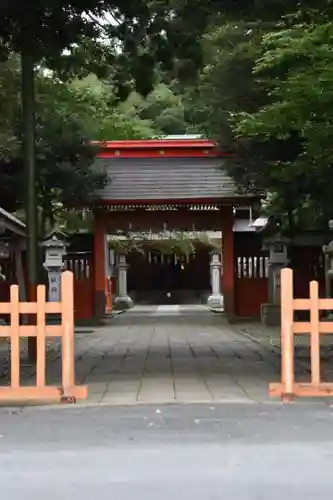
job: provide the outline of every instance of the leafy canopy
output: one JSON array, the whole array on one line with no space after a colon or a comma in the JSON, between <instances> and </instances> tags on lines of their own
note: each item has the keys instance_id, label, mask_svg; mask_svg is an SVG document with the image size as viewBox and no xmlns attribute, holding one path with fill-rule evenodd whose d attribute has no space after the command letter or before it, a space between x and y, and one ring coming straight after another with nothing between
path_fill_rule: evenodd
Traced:
<instances>
[{"instance_id":1,"label":"leafy canopy","mask_svg":"<svg viewBox=\"0 0 333 500\"><path fill-rule=\"evenodd\" d=\"M100 77L111 76L119 98L125 100L133 89L146 96L153 88L158 67L168 71L173 70L178 74L189 75L201 64L200 35L207 25L205 14L195 22L190 9L181 5L175 7L172 1L146 0L58 0L38 0L28 2L21 0L14 0L10 2L2 2L0 9L0 38L3 56L12 52L31 54L37 61L42 61L50 68L54 69L62 79L95 73Z\"/></svg>"},{"instance_id":2,"label":"leafy canopy","mask_svg":"<svg viewBox=\"0 0 333 500\"><path fill-rule=\"evenodd\" d=\"M250 149L261 144L271 145L270 153L263 158L262 167L266 173L267 188L274 187L289 199L295 223L303 223L302 218L306 217L306 223L314 223L321 219L327 222L333 215L333 205L330 184L333 172L333 114L331 109L333 76L333 57L331 48L333 41L333 22L328 22L316 23L296 24L290 28L283 29L276 33L267 34L263 39L263 55L256 61L255 74L265 80L271 101L253 113L244 113L236 116L234 123L235 135L241 140L249 141ZM274 151L273 144L280 146L280 151Z\"/></svg>"},{"instance_id":3,"label":"leafy canopy","mask_svg":"<svg viewBox=\"0 0 333 500\"><path fill-rule=\"evenodd\" d=\"M36 151L38 204L43 215L51 223L62 208L82 204L97 196L98 191L105 183L105 173L94 168L94 160L97 149L90 144L91 139L101 140L119 139L148 138L156 133L151 121L143 120L120 109L111 86L98 80L94 75L82 80L75 80L65 83L48 75L43 69L36 73ZM0 132L0 171L1 179L0 192L2 206L9 210L16 210L24 206L25 180L21 143L22 135L22 127L20 97L20 73L18 61L13 58L2 64L0 84L1 105L4 111Z\"/></svg>"},{"instance_id":4,"label":"leafy canopy","mask_svg":"<svg viewBox=\"0 0 333 500\"><path fill-rule=\"evenodd\" d=\"M203 41L204 51L204 65L198 79L187 94L187 103L197 108L192 113L192 119L199 125L205 134L216 138L223 149L233 153L227 164L228 171L241 189L261 190L270 194L266 209L288 232L299 228L320 227L333 217L333 208L330 191L330 180L332 176L332 115L330 103L332 98L332 24L328 1L326 12L310 11L289 15L283 20L277 18L273 24L267 22L265 8L261 12L261 19L255 23L240 19L210 28Z\"/></svg>"}]
</instances>

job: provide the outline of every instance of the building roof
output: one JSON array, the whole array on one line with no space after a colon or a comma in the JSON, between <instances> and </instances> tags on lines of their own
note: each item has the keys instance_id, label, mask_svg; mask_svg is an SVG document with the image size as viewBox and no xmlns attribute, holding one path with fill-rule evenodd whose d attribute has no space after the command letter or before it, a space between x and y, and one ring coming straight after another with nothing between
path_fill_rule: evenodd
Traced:
<instances>
[{"instance_id":1,"label":"building roof","mask_svg":"<svg viewBox=\"0 0 333 500\"><path fill-rule=\"evenodd\" d=\"M269 220L269 218L268 217L260 216L253 222L252 226L255 230L260 231L266 228L268 224Z\"/></svg>"},{"instance_id":2,"label":"building roof","mask_svg":"<svg viewBox=\"0 0 333 500\"><path fill-rule=\"evenodd\" d=\"M200 134L170 134L172 135L168 135L160 137L160 139L169 140L187 140L200 139L204 139L204 137Z\"/></svg>"},{"instance_id":3,"label":"building roof","mask_svg":"<svg viewBox=\"0 0 333 500\"><path fill-rule=\"evenodd\" d=\"M251 220L249 219L236 219L234 223L233 231L236 232L253 232L256 230L255 229L251 223Z\"/></svg>"},{"instance_id":4,"label":"building roof","mask_svg":"<svg viewBox=\"0 0 333 500\"><path fill-rule=\"evenodd\" d=\"M197 138L173 138L168 137L163 139L158 138L143 140L130 140L108 141L92 141L92 144L100 147L99 157L121 156L124 157L136 157L141 154L145 157L153 157L157 156L174 154L178 155L191 157L192 155L197 156L204 156L211 153L215 157L219 155L216 143L210 140Z\"/></svg>"},{"instance_id":5,"label":"building roof","mask_svg":"<svg viewBox=\"0 0 333 500\"><path fill-rule=\"evenodd\" d=\"M114 158L97 158L96 165L104 168L108 176L108 182L105 188L99 193L102 200L116 203L145 202L155 202L159 200L177 201L181 200L198 201L230 199L238 197L235 184L222 168L223 158L124 158L120 157Z\"/></svg>"},{"instance_id":6,"label":"building roof","mask_svg":"<svg viewBox=\"0 0 333 500\"><path fill-rule=\"evenodd\" d=\"M151 203L155 205L161 203L194 203L207 202L220 203L228 201L241 203L245 199L250 200L255 195L240 195L235 184L223 168L223 163L228 154L220 151L214 141L209 140L195 136L171 136L163 138L144 140L136 140L93 142L101 147L96 160L96 166L101 166L107 171L108 182L105 188L99 193L101 202L116 205Z\"/></svg>"},{"instance_id":7,"label":"building roof","mask_svg":"<svg viewBox=\"0 0 333 500\"><path fill-rule=\"evenodd\" d=\"M2 208L0 206L0 226L1 226L3 230L8 231L11 233L17 234L23 236L26 234L26 225L20 220Z\"/></svg>"}]
</instances>

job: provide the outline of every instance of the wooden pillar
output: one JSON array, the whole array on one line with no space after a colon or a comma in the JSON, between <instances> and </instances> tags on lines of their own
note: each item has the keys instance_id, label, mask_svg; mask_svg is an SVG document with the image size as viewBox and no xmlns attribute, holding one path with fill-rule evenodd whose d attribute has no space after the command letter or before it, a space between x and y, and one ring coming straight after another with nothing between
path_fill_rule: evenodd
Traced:
<instances>
[{"instance_id":1,"label":"wooden pillar","mask_svg":"<svg viewBox=\"0 0 333 500\"><path fill-rule=\"evenodd\" d=\"M111 276L109 258L110 260L109 253L109 249L107 236L105 233L104 237L105 245L105 299L106 303L105 312L107 314L111 314L112 312L112 306L111 285Z\"/></svg>"},{"instance_id":2,"label":"wooden pillar","mask_svg":"<svg viewBox=\"0 0 333 500\"><path fill-rule=\"evenodd\" d=\"M93 251L94 273L94 314L96 318L101 318L104 316L106 303L105 298L105 221L102 213L97 211L94 214L94 242Z\"/></svg>"},{"instance_id":3,"label":"wooden pillar","mask_svg":"<svg viewBox=\"0 0 333 500\"><path fill-rule=\"evenodd\" d=\"M224 297L224 305L225 311L229 319L234 318L235 314L235 268L234 245L234 234L233 229L234 223L233 206L226 206L222 208L222 255L223 259L222 270L222 289Z\"/></svg>"}]
</instances>

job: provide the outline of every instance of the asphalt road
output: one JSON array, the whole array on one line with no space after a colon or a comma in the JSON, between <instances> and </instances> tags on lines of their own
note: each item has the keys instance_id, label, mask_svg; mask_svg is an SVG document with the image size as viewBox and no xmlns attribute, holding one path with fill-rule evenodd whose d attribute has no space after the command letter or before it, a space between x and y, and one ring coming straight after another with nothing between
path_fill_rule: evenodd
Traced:
<instances>
[{"instance_id":1,"label":"asphalt road","mask_svg":"<svg viewBox=\"0 0 333 500\"><path fill-rule=\"evenodd\" d=\"M43 409L0 409L0 499L17 500L43 499L52 500L112 500L204 500L208 499L263 500L298 500L332 499L333 483L333 408L320 404L302 404L286 406L270 404L262 406L253 404L212 406L188 406L113 408L115 407Z\"/></svg>"}]
</instances>

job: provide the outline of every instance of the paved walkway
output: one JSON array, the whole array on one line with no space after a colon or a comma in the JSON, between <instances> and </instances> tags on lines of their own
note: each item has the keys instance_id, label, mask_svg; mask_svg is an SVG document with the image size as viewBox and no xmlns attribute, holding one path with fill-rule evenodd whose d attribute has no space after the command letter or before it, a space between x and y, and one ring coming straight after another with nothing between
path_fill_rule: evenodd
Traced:
<instances>
[{"instance_id":1,"label":"paved walkway","mask_svg":"<svg viewBox=\"0 0 333 500\"><path fill-rule=\"evenodd\" d=\"M203 306L158 306L154 307L137 307L109 321L109 325L95 330L83 329L76 332L76 375L78 383L89 384L89 402L98 404L177 403L195 402L206 403L223 402L246 403L271 401L268 396L268 383L280 379L279 329L266 329L255 323L231 325L220 315L211 313ZM49 354L47 376L49 382L59 384L61 371L58 344L50 343L48 347ZM297 379L308 380L308 344L303 342L297 346ZM333 380L331 342L323 350L323 374ZM0 383L6 383L6 372L9 365L5 350L0 351ZM34 384L34 370L29 364L24 364L22 371L23 384Z\"/></svg>"},{"instance_id":2,"label":"paved walkway","mask_svg":"<svg viewBox=\"0 0 333 500\"><path fill-rule=\"evenodd\" d=\"M210 313L204 307L174 306L159 306L151 308L138 307L119 317L108 327L99 330L95 338L91 337L88 343L90 350L86 357L90 362L82 363L78 368L78 380L89 384L91 401L118 404L184 402L246 402L266 400L268 379L278 380L279 354L271 354L265 362L262 347L229 325L221 316ZM83 337L78 343L84 344Z\"/></svg>"}]
</instances>

